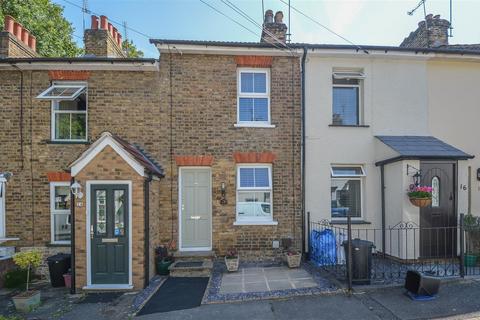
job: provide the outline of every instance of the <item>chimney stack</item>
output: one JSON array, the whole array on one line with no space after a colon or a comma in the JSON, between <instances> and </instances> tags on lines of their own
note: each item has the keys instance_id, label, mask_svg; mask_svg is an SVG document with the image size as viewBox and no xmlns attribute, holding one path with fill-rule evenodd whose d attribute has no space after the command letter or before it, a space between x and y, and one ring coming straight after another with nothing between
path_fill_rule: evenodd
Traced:
<instances>
[{"instance_id":1,"label":"chimney stack","mask_svg":"<svg viewBox=\"0 0 480 320\"><path fill-rule=\"evenodd\" d=\"M274 16L272 10L266 10L265 14L262 33L260 42L265 43L277 44L282 43L286 43L286 38L287 26L283 22L283 11L278 11Z\"/></svg>"},{"instance_id":2,"label":"chimney stack","mask_svg":"<svg viewBox=\"0 0 480 320\"><path fill-rule=\"evenodd\" d=\"M440 18L440 15L434 15L430 14L425 17L425 20L419 22L417 30L411 32L409 36L403 40L399 47L416 48L434 48L448 45L448 30L450 26L450 22L448 20Z\"/></svg>"},{"instance_id":3,"label":"chimney stack","mask_svg":"<svg viewBox=\"0 0 480 320\"><path fill-rule=\"evenodd\" d=\"M35 57L37 56L36 49L36 38L25 28L12 17L7 14L4 18L4 29L0 33L0 58L22 58Z\"/></svg>"},{"instance_id":4,"label":"chimney stack","mask_svg":"<svg viewBox=\"0 0 480 320\"><path fill-rule=\"evenodd\" d=\"M99 18L93 14L91 17L91 28L86 30L84 35L85 47L85 54L91 56L104 57L125 58L126 56L122 49L121 35L115 27L109 22L107 17L103 15Z\"/></svg>"}]
</instances>

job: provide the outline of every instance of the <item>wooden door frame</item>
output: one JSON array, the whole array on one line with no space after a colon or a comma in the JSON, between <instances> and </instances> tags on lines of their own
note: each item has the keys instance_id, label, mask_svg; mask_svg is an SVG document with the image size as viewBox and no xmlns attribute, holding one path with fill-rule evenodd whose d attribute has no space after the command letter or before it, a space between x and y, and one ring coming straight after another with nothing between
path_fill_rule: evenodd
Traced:
<instances>
[{"instance_id":1,"label":"wooden door frame","mask_svg":"<svg viewBox=\"0 0 480 320\"><path fill-rule=\"evenodd\" d=\"M132 207L133 209L132 200L132 180L87 180L86 183L86 248L87 276L87 285L82 289L133 289L132 272ZM129 202L128 207L128 226L129 224L128 233L128 266L129 270L128 275L128 284L92 284L91 267L92 258L91 255L90 227L91 221L91 185L100 185L102 184L111 185L128 185L128 191Z\"/></svg>"},{"instance_id":2,"label":"wooden door frame","mask_svg":"<svg viewBox=\"0 0 480 320\"><path fill-rule=\"evenodd\" d=\"M178 251L212 251L213 235L213 197L212 187L213 189L212 180L212 171L211 167L203 166L183 166L179 167L178 178L178 231L178 238L179 242ZM210 184L209 192L210 204L211 202L210 211L210 246L206 247L182 248L182 209L181 211L182 203L182 170L188 170L190 169L205 170L209 170L210 176L209 182Z\"/></svg>"}]
</instances>

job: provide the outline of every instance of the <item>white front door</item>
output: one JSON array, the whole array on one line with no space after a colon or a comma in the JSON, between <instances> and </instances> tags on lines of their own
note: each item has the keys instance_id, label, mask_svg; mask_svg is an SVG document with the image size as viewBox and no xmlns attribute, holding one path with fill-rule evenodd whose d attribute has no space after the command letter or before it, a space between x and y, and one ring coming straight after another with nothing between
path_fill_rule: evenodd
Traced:
<instances>
[{"instance_id":1,"label":"white front door","mask_svg":"<svg viewBox=\"0 0 480 320\"><path fill-rule=\"evenodd\" d=\"M211 250L212 224L212 206L211 183L211 172L210 168L180 168L179 208L180 222L180 251L191 251Z\"/></svg>"}]
</instances>

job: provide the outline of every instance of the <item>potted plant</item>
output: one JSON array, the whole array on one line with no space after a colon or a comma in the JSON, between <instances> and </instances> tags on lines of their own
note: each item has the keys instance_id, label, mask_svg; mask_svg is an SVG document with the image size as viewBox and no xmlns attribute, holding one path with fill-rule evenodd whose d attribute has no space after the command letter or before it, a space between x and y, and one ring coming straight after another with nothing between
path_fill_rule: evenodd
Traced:
<instances>
[{"instance_id":1,"label":"potted plant","mask_svg":"<svg viewBox=\"0 0 480 320\"><path fill-rule=\"evenodd\" d=\"M228 271L231 272L235 272L238 270L239 266L239 257L238 253L236 249L231 249L229 250L228 250L226 255L225 256L225 263Z\"/></svg>"},{"instance_id":2,"label":"potted plant","mask_svg":"<svg viewBox=\"0 0 480 320\"><path fill-rule=\"evenodd\" d=\"M425 207L431 204L432 200L432 188L427 186L420 186L412 185L411 184L410 189L407 193L411 203L415 206L418 207Z\"/></svg>"},{"instance_id":3,"label":"potted plant","mask_svg":"<svg viewBox=\"0 0 480 320\"><path fill-rule=\"evenodd\" d=\"M464 256L464 263L465 267L475 267L477 263L477 254L479 250L480 242L480 222L478 218L470 213L464 216L463 223L464 229L466 233L466 239L467 249Z\"/></svg>"},{"instance_id":4,"label":"potted plant","mask_svg":"<svg viewBox=\"0 0 480 320\"><path fill-rule=\"evenodd\" d=\"M169 268L171 264L172 264L174 260L173 255L169 254L169 250L170 244L166 245L162 245L156 248L155 251L155 261L157 274L162 275L169 275Z\"/></svg>"},{"instance_id":5,"label":"potted plant","mask_svg":"<svg viewBox=\"0 0 480 320\"><path fill-rule=\"evenodd\" d=\"M26 288L25 292L20 293L12 298L15 306L17 310L21 311L26 312L30 311L37 306L40 305L40 291L34 290L29 291L29 287L30 277L32 270L40 265L42 260L42 256L40 252L35 250L29 251L22 252L15 254L13 258L15 263L22 269L27 270L26 283Z\"/></svg>"},{"instance_id":6,"label":"potted plant","mask_svg":"<svg viewBox=\"0 0 480 320\"><path fill-rule=\"evenodd\" d=\"M71 281L72 277L71 270L70 268L66 274L63 274L63 278L64 278L65 285L67 288L71 288Z\"/></svg>"},{"instance_id":7,"label":"potted plant","mask_svg":"<svg viewBox=\"0 0 480 320\"><path fill-rule=\"evenodd\" d=\"M297 251L299 250L289 249L285 254L287 262L289 268L297 268L300 266L301 260L301 252Z\"/></svg>"}]
</instances>

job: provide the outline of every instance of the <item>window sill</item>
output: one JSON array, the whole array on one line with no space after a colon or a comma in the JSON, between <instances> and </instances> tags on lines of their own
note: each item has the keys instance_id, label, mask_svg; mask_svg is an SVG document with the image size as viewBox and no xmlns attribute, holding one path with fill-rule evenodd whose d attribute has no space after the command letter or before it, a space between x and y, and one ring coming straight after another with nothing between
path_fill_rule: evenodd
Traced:
<instances>
[{"instance_id":1,"label":"window sill","mask_svg":"<svg viewBox=\"0 0 480 320\"><path fill-rule=\"evenodd\" d=\"M367 224L371 224L371 222L363 220L351 220L351 224L354 225ZM347 220L345 219L341 219L343 220L331 220L330 223L333 224L343 225L347 225Z\"/></svg>"},{"instance_id":2,"label":"window sill","mask_svg":"<svg viewBox=\"0 0 480 320\"><path fill-rule=\"evenodd\" d=\"M265 226L270 225L275 226L273 225L278 225L278 221L236 221L232 224L235 226L260 226L264 225Z\"/></svg>"},{"instance_id":3,"label":"window sill","mask_svg":"<svg viewBox=\"0 0 480 320\"><path fill-rule=\"evenodd\" d=\"M254 128L276 128L276 125L268 124L255 124L237 123L233 125L235 126L233 127L238 128L249 128L247 127Z\"/></svg>"},{"instance_id":4,"label":"window sill","mask_svg":"<svg viewBox=\"0 0 480 320\"><path fill-rule=\"evenodd\" d=\"M16 241L20 240L20 238L14 237L9 238L7 237L0 237L0 244L4 242L11 241Z\"/></svg>"},{"instance_id":5,"label":"window sill","mask_svg":"<svg viewBox=\"0 0 480 320\"><path fill-rule=\"evenodd\" d=\"M334 124L330 124L329 127L343 127L360 128L368 128L371 126L369 125L342 125Z\"/></svg>"},{"instance_id":6,"label":"window sill","mask_svg":"<svg viewBox=\"0 0 480 320\"><path fill-rule=\"evenodd\" d=\"M91 144L91 141L62 141L48 140L43 141L47 144L56 144L61 145L76 144L80 144L87 145Z\"/></svg>"}]
</instances>

